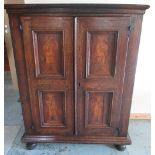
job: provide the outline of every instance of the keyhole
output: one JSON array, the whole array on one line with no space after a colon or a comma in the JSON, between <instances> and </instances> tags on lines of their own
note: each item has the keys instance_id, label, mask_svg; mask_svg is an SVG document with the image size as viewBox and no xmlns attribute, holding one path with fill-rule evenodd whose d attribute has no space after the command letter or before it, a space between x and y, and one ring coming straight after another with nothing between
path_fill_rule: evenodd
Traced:
<instances>
[{"instance_id":1,"label":"keyhole","mask_svg":"<svg viewBox=\"0 0 155 155\"><path fill-rule=\"evenodd\" d=\"M80 86L80 81L79 83L79 88Z\"/></svg>"}]
</instances>

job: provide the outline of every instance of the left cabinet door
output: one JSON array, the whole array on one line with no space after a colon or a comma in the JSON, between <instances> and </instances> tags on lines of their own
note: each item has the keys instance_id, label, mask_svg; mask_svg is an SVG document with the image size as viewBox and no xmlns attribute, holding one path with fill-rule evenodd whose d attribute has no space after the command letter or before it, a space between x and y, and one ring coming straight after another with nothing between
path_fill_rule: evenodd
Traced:
<instances>
[{"instance_id":1,"label":"left cabinet door","mask_svg":"<svg viewBox=\"0 0 155 155\"><path fill-rule=\"evenodd\" d=\"M39 16L23 16L20 18L23 30L22 35L23 37L24 51L26 63L26 67L30 100L33 125L33 133L37 134L64 135L73 134L74 130L74 113L73 90L73 27L73 19L70 17L61 17Z\"/></svg>"}]
</instances>

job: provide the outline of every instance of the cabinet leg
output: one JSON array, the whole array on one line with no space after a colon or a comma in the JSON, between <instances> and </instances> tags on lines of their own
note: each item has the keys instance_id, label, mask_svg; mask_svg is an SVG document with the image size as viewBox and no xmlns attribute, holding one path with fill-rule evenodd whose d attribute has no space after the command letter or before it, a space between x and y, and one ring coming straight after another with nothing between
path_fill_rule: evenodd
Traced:
<instances>
[{"instance_id":1,"label":"cabinet leg","mask_svg":"<svg viewBox=\"0 0 155 155\"><path fill-rule=\"evenodd\" d=\"M33 150L35 148L37 144L35 143L28 143L27 142L26 147L28 150Z\"/></svg>"},{"instance_id":2,"label":"cabinet leg","mask_svg":"<svg viewBox=\"0 0 155 155\"><path fill-rule=\"evenodd\" d=\"M126 149L126 145L115 145L115 148L119 151L124 151Z\"/></svg>"}]
</instances>

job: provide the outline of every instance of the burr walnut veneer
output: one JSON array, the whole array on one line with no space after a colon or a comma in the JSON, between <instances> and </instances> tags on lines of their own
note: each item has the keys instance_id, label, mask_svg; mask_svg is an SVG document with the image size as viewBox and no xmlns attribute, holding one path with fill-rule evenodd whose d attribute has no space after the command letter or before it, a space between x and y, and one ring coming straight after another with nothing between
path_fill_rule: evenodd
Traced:
<instances>
[{"instance_id":1,"label":"burr walnut veneer","mask_svg":"<svg viewBox=\"0 0 155 155\"><path fill-rule=\"evenodd\" d=\"M118 149L123 149L122 145L131 143L130 139L127 132L128 128L129 118L137 56L140 37L142 19L145 11L149 6L145 5L97 4L42 4L40 5L29 4L25 5L5 5L9 16L18 80L24 121L25 129L25 133L22 139L26 143L29 148L33 147L35 143L44 142L58 142L81 143L95 143L116 144Z\"/></svg>"}]
</instances>

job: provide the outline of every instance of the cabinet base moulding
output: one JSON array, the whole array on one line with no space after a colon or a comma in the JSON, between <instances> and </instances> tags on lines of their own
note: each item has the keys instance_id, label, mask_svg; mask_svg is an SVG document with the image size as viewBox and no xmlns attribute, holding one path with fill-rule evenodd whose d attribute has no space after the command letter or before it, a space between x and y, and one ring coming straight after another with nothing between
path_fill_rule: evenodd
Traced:
<instances>
[{"instance_id":1,"label":"cabinet base moulding","mask_svg":"<svg viewBox=\"0 0 155 155\"><path fill-rule=\"evenodd\" d=\"M43 136L39 135L28 135L24 134L22 138L22 142L27 143L57 143L57 142L60 143L82 143L89 144L87 143L92 144L118 144L127 145L131 144L131 140L129 135L126 137L117 137L113 136L115 137L109 136L51 136L41 135Z\"/></svg>"}]
</instances>

